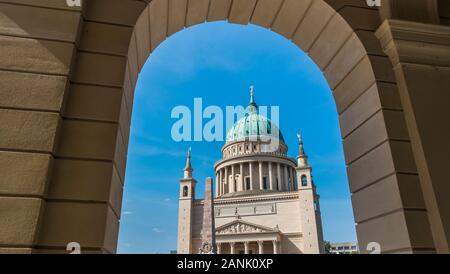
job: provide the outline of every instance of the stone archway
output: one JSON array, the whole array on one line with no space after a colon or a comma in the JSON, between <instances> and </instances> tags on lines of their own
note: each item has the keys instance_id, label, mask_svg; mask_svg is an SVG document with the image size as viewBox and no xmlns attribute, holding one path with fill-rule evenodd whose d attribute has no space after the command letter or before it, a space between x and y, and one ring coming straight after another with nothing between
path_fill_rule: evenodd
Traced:
<instances>
[{"instance_id":1,"label":"stone archway","mask_svg":"<svg viewBox=\"0 0 450 274\"><path fill-rule=\"evenodd\" d=\"M116 248L134 89L140 70L150 54L164 39L183 28L208 21L221 20L242 24L253 23L279 33L308 53L323 72L333 92L339 115L359 243L363 252L369 242L379 242L383 252L393 253L412 252L448 252L446 233L448 218L436 204L446 205L430 191L422 193L427 182L425 172L429 166L422 166L419 173L415 163L421 160L423 147L419 137L411 142L410 133L417 133L415 120L405 116L404 106L410 101L399 96L397 79L405 80L400 70L393 71L395 56L386 56L374 32L381 26L380 12L375 8L369 8L364 1L334 0L93 0L78 8L67 7L64 2L48 1L30 4L7 1L0 2L1 14L0 43L5 46L0 56L0 76L7 88L1 99L1 116L0 165L6 168L0 171L4 181L0 187L0 211L7 217L0 220L0 252L65 252L67 242L79 242L84 252L114 253ZM442 26L437 32L448 33L448 29ZM447 41L440 39L441 44L448 46ZM442 189L444 184L434 184Z\"/></svg>"}]
</instances>

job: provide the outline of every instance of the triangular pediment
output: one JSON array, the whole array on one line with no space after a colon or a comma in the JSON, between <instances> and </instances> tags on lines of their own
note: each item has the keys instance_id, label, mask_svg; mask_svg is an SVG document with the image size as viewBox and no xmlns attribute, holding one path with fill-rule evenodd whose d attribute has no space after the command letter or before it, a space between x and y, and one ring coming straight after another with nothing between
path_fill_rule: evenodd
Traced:
<instances>
[{"instance_id":1,"label":"triangular pediment","mask_svg":"<svg viewBox=\"0 0 450 274\"><path fill-rule=\"evenodd\" d=\"M242 234L257 233L278 232L278 228L270 228L256 224L240 220L236 220L216 228L216 233L217 235L228 234Z\"/></svg>"}]
</instances>

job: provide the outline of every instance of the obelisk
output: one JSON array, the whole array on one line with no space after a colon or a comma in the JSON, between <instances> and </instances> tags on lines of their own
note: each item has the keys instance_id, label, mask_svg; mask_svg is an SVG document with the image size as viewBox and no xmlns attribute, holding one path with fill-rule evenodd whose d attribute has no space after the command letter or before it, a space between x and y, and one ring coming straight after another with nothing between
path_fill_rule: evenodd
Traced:
<instances>
[{"instance_id":1,"label":"obelisk","mask_svg":"<svg viewBox=\"0 0 450 274\"><path fill-rule=\"evenodd\" d=\"M202 241L201 247L199 251L200 254L216 254L215 232L214 211L214 207L212 187L213 181L211 177L207 177L205 183L205 194L203 208L203 223L201 235Z\"/></svg>"}]
</instances>

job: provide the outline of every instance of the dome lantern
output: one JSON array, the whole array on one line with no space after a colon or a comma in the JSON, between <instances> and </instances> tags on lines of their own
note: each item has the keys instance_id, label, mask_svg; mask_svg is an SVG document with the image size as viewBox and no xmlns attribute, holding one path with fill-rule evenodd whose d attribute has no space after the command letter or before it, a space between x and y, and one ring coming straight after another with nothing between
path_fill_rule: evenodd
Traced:
<instances>
[{"instance_id":1,"label":"dome lantern","mask_svg":"<svg viewBox=\"0 0 450 274\"><path fill-rule=\"evenodd\" d=\"M256 113L258 108L258 107L254 99L254 88L253 84L250 88L250 100L249 104L247 108L247 112L250 113Z\"/></svg>"},{"instance_id":2,"label":"dome lantern","mask_svg":"<svg viewBox=\"0 0 450 274\"><path fill-rule=\"evenodd\" d=\"M250 100L249 104L247 108L247 112L244 117L240 118L228 131L226 137L226 143L229 143L237 141L242 141L250 139L254 140L263 139L265 140L274 138L284 143L284 139L278 125L274 124L271 120L264 116L258 113L258 106L255 101L254 96L254 86L250 86Z\"/></svg>"}]
</instances>

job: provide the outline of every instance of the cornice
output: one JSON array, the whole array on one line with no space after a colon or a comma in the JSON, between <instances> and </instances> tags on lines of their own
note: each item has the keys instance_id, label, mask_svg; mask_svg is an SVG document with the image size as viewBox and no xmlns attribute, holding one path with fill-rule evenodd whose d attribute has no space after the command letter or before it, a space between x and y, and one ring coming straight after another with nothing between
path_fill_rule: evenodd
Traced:
<instances>
[{"instance_id":1,"label":"cornice","mask_svg":"<svg viewBox=\"0 0 450 274\"><path fill-rule=\"evenodd\" d=\"M292 191L290 192L283 192L275 194L263 195L258 194L245 196L236 197L222 198L214 198L214 205L223 205L227 204L246 203L256 202L269 201L274 201L298 199L299 197L299 191ZM203 199L199 200L195 200L195 205L203 205Z\"/></svg>"},{"instance_id":2,"label":"cornice","mask_svg":"<svg viewBox=\"0 0 450 274\"><path fill-rule=\"evenodd\" d=\"M237 140L229 142L226 142L222 147L221 151L223 152L227 147L232 146L238 144L257 144L266 143L261 140L262 139L253 140L249 139L245 139L243 140ZM287 150L288 150L288 146L282 141L280 139L279 145L283 147Z\"/></svg>"},{"instance_id":3,"label":"cornice","mask_svg":"<svg viewBox=\"0 0 450 274\"><path fill-rule=\"evenodd\" d=\"M408 21L388 19L384 21L377 31L376 34L384 51L390 58L394 66L404 63L408 63L446 67L450 67L450 27L441 25L427 24Z\"/></svg>"},{"instance_id":4,"label":"cornice","mask_svg":"<svg viewBox=\"0 0 450 274\"><path fill-rule=\"evenodd\" d=\"M259 152L261 153L254 153L242 155L237 156L224 159L217 161L214 165L214 169L217 170L219 166L228 166L227 163L234 162L237 164L241 162L251 162L266 161L270 161L284 163L288 163L292 164L292 167L296 167L296 161L292 158L286 155L267 153Z\"/></svg>"}]
</instances>

